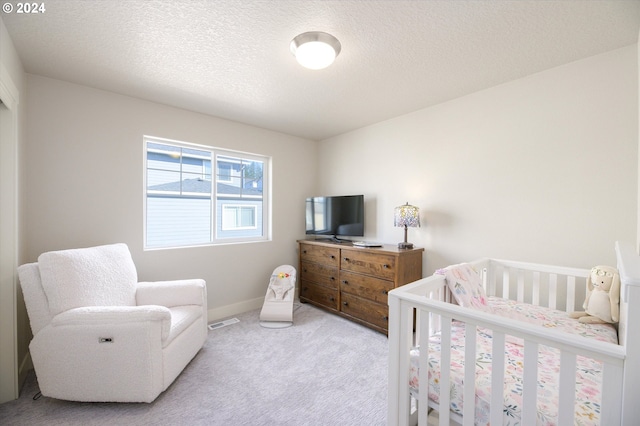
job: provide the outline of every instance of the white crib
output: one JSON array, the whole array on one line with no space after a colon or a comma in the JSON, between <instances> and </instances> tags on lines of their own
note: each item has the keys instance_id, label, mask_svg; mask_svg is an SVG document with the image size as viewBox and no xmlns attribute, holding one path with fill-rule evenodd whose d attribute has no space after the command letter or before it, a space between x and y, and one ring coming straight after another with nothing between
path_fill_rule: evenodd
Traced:
<instances>
[{"instance_id":1,"label":"white crib","mask_svg":"<svg viewBox=\"0 0 640 426\"><path fill-rule=\"evenodd\" d=\"M606 343L518 321L508 321L497 315L453 305L443 275L435 275L395 289L389 293L389 382L388 425L426 424L430 409L438 410L440 426L449 425L451 421L465 425L475 425L474 404L464 404L462 416L439 407L450 407L449 392L440 392L438 405L428 399L428 350L419 350L419 392L413 403L409 386L410 350L439 332L441 341L440 366L449 365L449 346L452 320L463 322L466 326L491 330L493 355L490 381L493 389L503 389L505 340L513 336L524 340L521 425L537 424L537 360L539 344L560 350L560 370L557 384L559 393L557 425L571 425L575 424L576 362L578 355L603 362L602 376L600 425L637 425L640 420L640 259L632 245L616 243L617 266L621 279L621 307L618 335L619 345ZM567 311L582 310L589 270L491 259L484 259L471 263L480 274L487 294ZM490 424L503 424L503 396L501 392L490 392ZM476 333L465 333L464 359L475 359ZM476 376L476 362L464 362L464 384L473 384ZM440 384L441 389L449 389L452 370L440 367ZM475 401L475 386L464 386L462 398L466 401Z\"/></svg>"}]
</instances>

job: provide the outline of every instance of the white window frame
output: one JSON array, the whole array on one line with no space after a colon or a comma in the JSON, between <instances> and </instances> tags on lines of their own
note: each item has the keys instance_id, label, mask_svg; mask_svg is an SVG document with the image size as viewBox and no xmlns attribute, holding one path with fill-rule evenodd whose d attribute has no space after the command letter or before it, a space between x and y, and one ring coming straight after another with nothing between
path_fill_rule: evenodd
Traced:
<instances>
[{"instance_id":1,"label":"white window frame","mask_svg":"<svg viewBox=\"0 0 640 426\"><path fill-rule=\"evenodd\" d=\"M226 149L163 138L145 135L143 139L143 192L142 196L143 202L143 244L144 250L149 250L181 248L236 243L271 241L271 197L270 193L271 183L271 168L272 158L264 155ZM147 143L164 144L181 148L194 149L212 152L211 163L211 199L210 209L212 220L210 241L203 243L157 245L147 246L147 203L148 195L154 195L160 191L147 190ZM217 236L218 222L222 223L222 217L217 217L216 201L222 203L221 207L233 204L243 208L251 207L255 208L256 225L252 227L239 227L227 229L220 225L221 230L245 230L258 229L258 206L233 203L217 200L217 164L218 156L239 158L246 160L261 162L263 166L262 183L262 231L260 236L226 237ZM259 196L243 195L245 199L249 200L259 198ZM220 180L221 183L228 183L228 180ZM196 196L202 196L202 194L188 194ZM163 196L169 192L162 192ZM207 171L203 169L203 175Z\"/></svg>"}]
</instances>

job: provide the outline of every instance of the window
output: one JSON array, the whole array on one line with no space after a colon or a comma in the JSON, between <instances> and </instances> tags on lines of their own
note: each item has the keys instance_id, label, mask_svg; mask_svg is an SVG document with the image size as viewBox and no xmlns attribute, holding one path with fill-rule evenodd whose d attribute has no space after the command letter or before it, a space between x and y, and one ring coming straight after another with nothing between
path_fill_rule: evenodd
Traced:
<instances>
[{"instance_id":1,"label":"window","mask_svg":"<svg viewBox=\"0 0 640 426\"><path fill-rule=\"evenodd\" d=\"M223 204L222 207L223 211L222 216L222 229L225 230L248 229L256 229L256 206L253 205L249 206L233 205Z\"/></svg>"},{"instance_id":2,"label":"window","mask_svg":"<svg viewBox=\"0 0 640 426\"><path fill-rule=\"evenodd\" d=\"M269 159L265 157L149 137L145 137L145 248L177 247L232 242L266 240L268 236L268 208L267 185Z\"/></svg>"}]
</instances>

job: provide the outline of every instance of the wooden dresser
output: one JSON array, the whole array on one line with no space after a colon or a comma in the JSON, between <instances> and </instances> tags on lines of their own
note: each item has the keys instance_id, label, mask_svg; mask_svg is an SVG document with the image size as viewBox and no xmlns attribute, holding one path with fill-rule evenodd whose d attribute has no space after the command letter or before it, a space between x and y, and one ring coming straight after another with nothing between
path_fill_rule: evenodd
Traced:
<instances>
[{"instance_id":1,"label":"wooden dresser","mask_svg":"<svg viewBox=\"0 0 640 426\"><path fill-rule=\"evenodd\" d=\"M314 240L299 240L299 264L300 298L301 302L307 302L384 333L388 331L388 315L387 294L392 289L422 278L422 248L400 249L393 245L373 248L354 247L351 243L337 243Z\"/></svg>"}]
</instances>

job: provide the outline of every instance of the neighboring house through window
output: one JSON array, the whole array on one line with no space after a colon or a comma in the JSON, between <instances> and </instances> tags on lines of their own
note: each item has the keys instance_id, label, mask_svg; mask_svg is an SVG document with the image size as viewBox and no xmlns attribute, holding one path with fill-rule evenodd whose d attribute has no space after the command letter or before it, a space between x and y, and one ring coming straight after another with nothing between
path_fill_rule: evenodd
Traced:
<instances>
[{"instance_id":1,"label":"neighboring house through window","mask_svg":"<svg viewBox=\"0 0 640 426\"><path fill-rule=\"evenodd\" d=\"M149 137L145 137L145 248L175 247L232 242L266 240L268 236L268 205L267 182L269 161L267 157L201 146Z\"/></svg>"}]
</instances>

